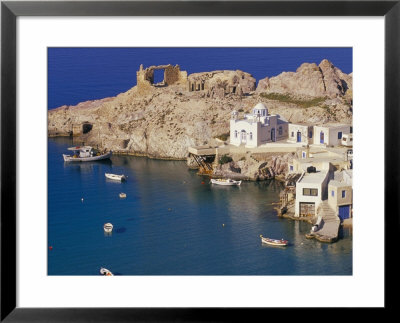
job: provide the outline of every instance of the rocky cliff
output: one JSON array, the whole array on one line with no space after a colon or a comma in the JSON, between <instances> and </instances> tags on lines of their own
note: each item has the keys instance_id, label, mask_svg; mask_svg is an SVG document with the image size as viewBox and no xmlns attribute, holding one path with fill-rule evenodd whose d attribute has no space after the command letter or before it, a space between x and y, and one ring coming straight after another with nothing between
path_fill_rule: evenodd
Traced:
<instances>
[{"instance_id":1,"label":"rocky cliff","mask_svg":"<svg viewBox=\"0 0 400 323\"><path fill-rule=\"evenodd\" d=\"M218 164L214 167L213 174L215 177L230 178L238 180L263 180L275 178L275 177L280 175L284 176L288 171L288 162L292 161L294 153L258 153L253 154L249 153L244 156L242 156L238 159L222 164Z\"/></svg>"},{"instance_id":2,"label":"rocky cliff","mask_svg":"<svg viewBox=\"0 0 400 323\"><path fill-rule=\"evenodd\" d=\"M240 71L216 71L219 73L208 72L208 88L188 89L188 85L178 83L166 86L150 86L144 91L140 91L137 86L115 97L81 103L75 106L64 106L48 111L48 136L64 136L73 135L77 142L95 146L98 145L112 150L158 158L186 159L188 146L214 144L215 138L225 138L229 132L229 122L232 110L238 110L240 118L259 102L264 102L272 114L277 113L292 122L321 123L333 122L352 123L352 106L341 97L329 97L314 101L309 99L299 98L289 100L285 97L273 96L269 97L268 91L278 89L278 85L270 86L266 94L259 85L256 92L251 90L255 89L255 80L250 74ZM287 88L294 94L300 93L305 79L295 76ZM338 69L331 67L332 78L347 79L345 96L351 88L351 77L340 73ZM188 76L189 84L193 84L206 77L200 74ZM320 89L316 94L335 91L324 80L325 90ZM311 69L303 64L299 71ZM343 88L335 90L339 95L344 89L344 82ZM320 64L323 71L324 64Z\"/></svg>"},{"instance_id":3,"label":"rocky cliff","mask_svg":"<svg viewBox=\"0 0 400 323\"><path fill-rule=\"evenodd\" d=\"M323 59L318 66L314 63L304 63L294 72L284 72L277 76L269 78L267 77L259 81L257 88L257 92L262 93L273 93L288 94L297 97L320 97L333 99L338 98L344 98L348 100L352 100L352 74L346 74L336 67L330 61Z\"/></svg>"}]
</instances>

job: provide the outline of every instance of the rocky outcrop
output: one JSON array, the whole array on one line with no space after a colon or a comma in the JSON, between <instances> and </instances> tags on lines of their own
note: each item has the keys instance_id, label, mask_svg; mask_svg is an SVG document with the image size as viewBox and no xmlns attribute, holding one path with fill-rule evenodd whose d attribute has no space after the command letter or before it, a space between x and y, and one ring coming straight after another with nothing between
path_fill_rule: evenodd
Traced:
<instances>
[{"instance_id":1,"label":"rocky outcrop","mask_svg":"<svg viewBox=\"0 0 400 323\"><path fill-rule=\"evenodd\" d=\"M260 93L274 93L287 94L302 97L326 97L331 98L344 97L348 91L352 92L352 74L346 74L336 67L329 61L325 59L318 65L311 63L304 63L294 72L284 72L277 76L269 78L265 78L259 81L256 91Z\"/></svg>"},{"instance_id":2,"label":"rocky outcrop","mask_svg":"<svg viewBox=\"0 0 400 323\"><path fill-rule=\"evenodd\" d=\"M214 145L217 137L225 137L229 132L229 123L232 110L239 111L239 119L259 102L264 102L271 114L278 114L290 122L319 123L338 122L350 124L352 120L351 106L343 104L341 98L334 98L327 100L320 106L304 108L295 104L269 99L254 91L255 81L250 74L239 71L221 71L192 74L187 78L193 80L207 80L208 89L189 91L186 82L174 81L179 72L176 66L171 72L176 73L166 78L172 85L158 86L149 85L145 90L137 86L115 97L79 103L75 106L64 106L48 111L48 136L75 136L78 142L131 154L143 155L156 158L179 159L186 159L189 146ZM251 177L264 176L262 171L250 169ZM170 65L153 67L168 69ZM345 77L336 71L342 80ZM233 94L233 85L238 86Z\"/></svg>"},{"instance_id":3,"label":"rocky outcrop","mask_svg":"<svg viewBox=\"0 0 400 323\"><path fill-rule=\"evenodd\" d=\"M190 74L188 78L189 86L189 91L205 91L208 97L215 97L222 98L229 93L237 96L241 96L244 94L248 94L256 89L256 82L255 78L251 76L251 74L238 70L235 71L225 70L217 71Z\"/></svg>"},{"instance_id":4,"label":"rocky outcrop","mask_svg":"<svg viewBox=\"0 0 400 323\"><path fill-rule=\"evenodd\" d=\"M234 160L230 162L214 167L213 176L217 177L248 180L262 180L271 179L278 175L283 175L287 173L287 167L288 161L292 159L293 155L290 153L267 153L265 154L259 154L255 157L250 154L236 161Z\"/></svg>"}]
</instances>

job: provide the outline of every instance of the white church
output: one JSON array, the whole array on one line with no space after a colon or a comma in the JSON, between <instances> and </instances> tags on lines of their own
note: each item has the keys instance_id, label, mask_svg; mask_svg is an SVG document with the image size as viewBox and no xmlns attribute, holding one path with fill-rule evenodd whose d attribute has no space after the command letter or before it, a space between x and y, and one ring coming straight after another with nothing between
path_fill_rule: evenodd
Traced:
<instances>
[{"instance_id":1,"label":"white church","mask_svg":"<svg viewBox=\"0 0 400 323\"><path fill-rule=\"evenodd\" d=\"M232 111L232 116L230 122L230 144L237 146L244 145L249 148L253 148L261 145L279 140L288 139L288 122L278 115L269 115L267 107L262 103L258 103L253 109L251 114L246 114L244 119L237 120L238 114L236 111Z\"/></svg>"}]
</instances>

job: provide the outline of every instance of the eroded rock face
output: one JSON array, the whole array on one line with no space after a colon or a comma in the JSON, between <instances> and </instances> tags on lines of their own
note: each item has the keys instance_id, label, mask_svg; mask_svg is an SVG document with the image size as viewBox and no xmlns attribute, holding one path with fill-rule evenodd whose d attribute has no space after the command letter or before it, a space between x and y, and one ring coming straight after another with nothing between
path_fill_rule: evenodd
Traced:
<instances>
[{"instance_id":1,"label":"eroded rock face","mask_svg":"<svg viewBox=\"0 0 400 323\"><path fill-rule=\"evenodd\" d=\"M329 61L324 58L318 66L314 63L304 63L294 72L284 72L277 76L260 80L256 90L257 92L272 93L289 94L302 97L330 97L328 98L344 97L349 90L352 91L352 74L348 75L344 73Z\"/></svg>"},{"instance_id":2,"label":"eroded rock face","mask_svg":"<svg viewBox=\"0 0 400 323\"><path fill-rule=\"evenodd\" d=\"M288 172L287 165L288 163L293 157L291 153L278 153L274 154L270 153L267 156L257 159L248 156L244 159L237 161L232 161L221 165L217 165L214 169L213 175L217 177L248 180L262 180L271 179L278 175L284 175Z\"/></svg>"},{"instance_id":3,"label":"eroded rock face","mask_svg":"<svg viewBox=\"0 0 400 323\"><path fill-rule=\"evenodd\" d=\"M329 109L323 106L307 108L307 109L283 102L267 99L257 92L252 92L255 87L255 81L250 74L239 71L215 71L217 72L191 74L192 80L208 80L208 90L188 91L187 84L179 82L163 87L150 86L144 93L136 86L126 92L114 97L80 103L75 106L64 106L48 111L48 136L78 135L77 142L124 152L158 158L187 159L188 147L207 144L214 145L216 137L229 134L229 123L232 111L237 110L241 119L258 103L263 101L271 114L278 114L290 122L318 123L339 122L348 124L352 122L352 109L343 103L342 97L336 97L323 102ZM302 69L313 75L299 79L299 88L306 87L302 84L309 78L317 80L321 72L314 71L310 66L302 64ZM351 75L341 74L339 70L333 68L334 76L351 84ZM232 85L236 85L243 91L238 93L225 93ZM350 85L345 93L351 98ZM254 173L261 171L255 164ZM267 84L271 83L272 79L262 81ZM240 96L241 92L248 95ZM322 67L329 70L329 66Z\"/></svg>"},{"instance_id":4,"label":"eroded rock face","mask_svg":"<svg viewBox=\"0 0 400 323\"><path fill-rule=\"evenodd\" d=\"M240 96L244 94L248 94L256 89L256 82L255 78L251 76L251 74L238 70L235 71L225 70L217 71L190 74L188 78L189 87L189 91L205 91L208 97L214 97L223 98L225 95L230 94Z\"/></svg>"}]
</instances>

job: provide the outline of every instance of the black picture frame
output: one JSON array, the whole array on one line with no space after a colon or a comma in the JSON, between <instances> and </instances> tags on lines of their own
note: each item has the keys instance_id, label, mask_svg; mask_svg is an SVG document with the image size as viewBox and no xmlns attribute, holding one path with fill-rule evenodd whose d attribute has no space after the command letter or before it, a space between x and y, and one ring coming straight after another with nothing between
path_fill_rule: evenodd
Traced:
<instances>
[{"instance_id":1,"label":"black picture frame","mask_svg":"<svg viewBox=\"0 0 400 323\"><path fill-rule=\"evenodd\" d=\"M398 275L391 275L391 268L395 267L396 254L392 242L399 232L399 219L397 210L399 198L399 144L400 76L400 1L382 1L85 1L62 2L58 1L2 1L1 6L1 287L1 322L129 322L204 321L243 321L242 314L256 319L257 315L264 315L263 309L224 308L16 308L17 291L16 280L17 265L16 260L16 192L17 186L16 175L16 135L17 131L16 118L16 19L20 16L382 16L385 20L385 155L385 280L385 310L393 309L394 304L391 292L398 284Z\"/></svg>"}]
</instances>

